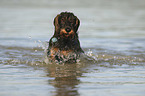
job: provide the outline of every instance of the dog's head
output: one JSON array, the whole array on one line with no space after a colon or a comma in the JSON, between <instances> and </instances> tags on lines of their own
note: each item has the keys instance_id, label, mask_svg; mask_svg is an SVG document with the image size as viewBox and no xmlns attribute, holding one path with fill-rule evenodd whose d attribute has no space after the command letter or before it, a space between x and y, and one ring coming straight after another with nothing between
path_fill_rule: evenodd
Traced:
<instances>
[{"instance_id":1,"label":"dog's head","mask_svg":"<svg viewBox=\"0 0 145 96\"><path fill-rule=\"evenodd\" d=\"M80 24L80 22L78 18L72 13L68 12L63 12L61 13L55 17L54 22L55 30L55 34L56 34L64 38L72 37L76 35L77 35L77 31Z\"/></svg>"}]
</instances>

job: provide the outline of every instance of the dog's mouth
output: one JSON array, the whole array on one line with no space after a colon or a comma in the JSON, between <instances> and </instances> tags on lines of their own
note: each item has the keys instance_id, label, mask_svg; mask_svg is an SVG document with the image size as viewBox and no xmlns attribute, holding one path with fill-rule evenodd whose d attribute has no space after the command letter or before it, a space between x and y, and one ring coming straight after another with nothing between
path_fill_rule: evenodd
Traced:
<instances>
[{"instance_id":1,"label":"dog's mouth","mask_svg":"<svg viewBox=\"0 0 145 96\"><path fill-rule=\"evenodd\" d=\"M64 33L64 35L68 37L70 34L71 33Z\"/></svg>"},{"instance_id":2,"label":"dog's mouth","mask_svg":"<svg viewBox=\"0 0 145 96\"><path fill-rule=\"evenodd\" d=\"M70 37L74 36L74 31L71 29L70 28L68 32L67 29L61 29L60 34L61 36L66 37Z\"/></svg>"}]
</instances>

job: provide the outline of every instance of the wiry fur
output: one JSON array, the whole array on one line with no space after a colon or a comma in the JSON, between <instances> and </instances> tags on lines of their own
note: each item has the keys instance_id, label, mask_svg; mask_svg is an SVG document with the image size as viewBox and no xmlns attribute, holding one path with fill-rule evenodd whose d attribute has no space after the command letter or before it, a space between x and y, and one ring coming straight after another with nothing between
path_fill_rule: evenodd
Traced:
<instances>
[{"instance_id":1,"label":"wiry fur","mask_svg":"<svg viewBox=\"0 0 145 96\"><path fill-rule=\"evenodd\" d=\"M83 51L80 46L80 43L78 39L78 35L77 31L80 24L80 20L72 13L68 12L63 12L59 14L55 17L54 22L55 30L54 34L51 38L49 42L48 53L48 57L49 57L51 61L66 62L76 62L77 58L79 57L80 53L83 53Z\"/></svg>"}]
</instances>

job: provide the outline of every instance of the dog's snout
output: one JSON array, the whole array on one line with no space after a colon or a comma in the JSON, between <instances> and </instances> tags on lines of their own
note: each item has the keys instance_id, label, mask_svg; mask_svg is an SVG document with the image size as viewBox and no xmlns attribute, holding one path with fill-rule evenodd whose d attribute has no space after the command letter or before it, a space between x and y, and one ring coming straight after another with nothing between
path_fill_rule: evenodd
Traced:
<instances>
[{"instance_id":1,"label":"dog's snout","mask_svg":"<svg viewBox=\"0 0 145 96\"><path fill-rule=\"evenodd\" d=\"M72 29L67 27L65 30L67 31L65 32L70 32L71 30Z\"/></svg>"}]
</instances>

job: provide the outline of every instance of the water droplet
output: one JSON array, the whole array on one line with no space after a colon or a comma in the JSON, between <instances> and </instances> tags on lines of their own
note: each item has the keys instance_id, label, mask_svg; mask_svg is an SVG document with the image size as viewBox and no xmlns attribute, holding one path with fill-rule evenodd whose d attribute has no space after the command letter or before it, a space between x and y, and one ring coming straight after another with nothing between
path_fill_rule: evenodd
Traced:
<instances>
[{"instance_id":1,"label":"water droplet","mask_svg":"<svg viewBox=\"0 0 145 96\"><path fill-rule=\"evenodd\" d=\"M41 43L41 40L39 40L37 41Z\"/></svg>"},{"instance_id":2,"label":"water droplet","mask_svg":"<svg viewBox=\"0 0 145 96\"><path fill-rule=\"evenodd\" d=\"M52 42L57 42L57 38L53 37L55 38L52 38Z\"/></svg>"},{"instance_id":3,"label":"water droplet","mask_svg":"<svg viewBox=\"0 0 145 96\"><path fill-rule=\"evenodd\" d=\"M30 39L33 37L29 36L29 40Z\"/></svg>"}]
</instances>

